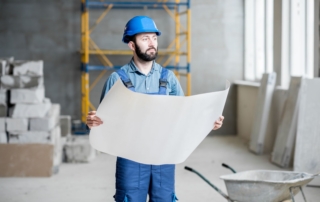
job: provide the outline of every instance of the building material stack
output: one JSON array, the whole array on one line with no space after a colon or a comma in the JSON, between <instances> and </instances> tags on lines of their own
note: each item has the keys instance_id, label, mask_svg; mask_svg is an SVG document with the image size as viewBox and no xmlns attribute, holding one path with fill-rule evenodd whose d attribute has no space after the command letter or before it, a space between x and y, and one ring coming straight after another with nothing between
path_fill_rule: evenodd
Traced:
<instances>
[{"instance_id":1,"label":"building material stack","mask_svg":"<svg viewBox=\"0 0 320 202\"><path fill-rule=\"evenodd\" d=\"M61 136L61 140L63 143L64 147L63 152L64 152L63 156L64 162L71 163L88 163L95 159L96 155L96 150L90 145L89 136L87 135L71 135L71 117L67 115L62 115L64 116L60 116ZM72 123L76 122L78 121L72 121L74 122Z\"/></svg>"},{"instance_id":2,"label":"building material stack","mask_svg":"<svg viewBox=\"0 0 320 202\"><path fill-rule=\"evenodd\" d=\"M62 154L61 158L63 162L66 162L65 146L68 138L70 138L72 134L71 131L71 116L69 115L61 115L60 118L61 137L62 152L61 156Z\"/></svg>"},{"instance_id":3,"label":"building material stack","mask_svg":"<svg viewBox=\"0 0 320 202\"><path fill-rule=\"evenodd\" d=\"M7 91L6 89L2 89L0 85L0 143L7 143L7 136L5 127L5 123L6 119L8 106L7 105ZM6 71L9 67L9 60L5 59L0 59L0 77L4 76Z\"/></svg>"},{"instance_id":4,"label":"building material stack","mask_svg":"<svg viewBox=\"0 0 320 202\"><path fill-rule=\"evenodd\" d=\"M45 98L45 89L43 79L43 61L13 61L6 68L2 68L0 102L0 106L6 107L6 113L1 113L0 124L0 133L2 138L4 130L7 134L9 145L5 145L11 152L6 154L0 154L2 158L9 158L14 159L7 162L11 164L11 166L16 164L17 168L12 169L18 172L7 172L5 167L0 167L0 176L42 176L43 172L47 176L57 172L61 162L62 148L60 140L61 136L60 121L60 105L51 103L50 99ZM41 171L41 164L40 159L47 158L43 156L37 160L34 156L23 156L23 158L33 158L34 169L40 171L35 173L30 167L27 162L19 162L17 156L27 154L35 154L31 150L35 150L39 146L39 153L42 149L43 154L47 154L47 157L52 164L50 171ZM21 148L14 150L9 148L11 146ZM5 128L2 126L5 121ZM27 167L32 171L27 171ZM44 169L48 169L47 165ZM11 151L16 151L15 154ZM48 151L44 152L47 148Z\"/></svg>"},{"instance_id":5,"label":"building material stack","mask_svg":"<svg viewBox=\"0 0 320 202\"><path fill-rule=\"evenodd\" d=\"M95 159L96 155L96 150L91 146L88 135L73 135L67 139L67 141L64 147L65 155L65 161L71 163L88 163Z\"/></svg>"}]
</instances>

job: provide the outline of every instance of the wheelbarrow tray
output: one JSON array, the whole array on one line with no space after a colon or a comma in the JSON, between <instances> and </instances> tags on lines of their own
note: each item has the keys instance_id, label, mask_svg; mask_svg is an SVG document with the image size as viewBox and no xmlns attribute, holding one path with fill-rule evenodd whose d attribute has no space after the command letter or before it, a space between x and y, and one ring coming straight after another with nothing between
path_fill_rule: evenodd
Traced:
<instances>
[{"instance_id":1,"label":"wheelbarrow tray","mask_svg":"<svg viewBox=\"0 0 320 202\"><path fill-rule=\"evenodd\" d=\"M279 202L291 199L290 194L290 187L294 195L300 191L299 187L305 185L311 181L314 177L312 174L300 172L280 171L257 170L248 171L240 172L234 174L224 175L219 178L223 179L225 182L228 194L231 200L239 202Z\"/></svg>"}]
</instances>

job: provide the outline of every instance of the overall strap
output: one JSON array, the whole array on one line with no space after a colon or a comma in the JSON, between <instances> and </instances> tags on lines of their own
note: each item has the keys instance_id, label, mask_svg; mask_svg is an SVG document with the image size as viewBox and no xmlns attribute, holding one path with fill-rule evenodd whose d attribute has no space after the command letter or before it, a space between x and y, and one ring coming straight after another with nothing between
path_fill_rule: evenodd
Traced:
<instances>
[{"instance_id":1,"label":"overall strap","mask_svg":"<svg viewBox=\"0 0 320 202\"><path fill-rule=\"evenodd\" d=\"M166 95L166 90L168 81L167 80L168 74L168 70L166 68L162 68L161 76L159 80L159 92L158 94L162 95Z\"/></svg>"},{"instance_id":2,"label":"overall strap","mask_svg":"<svg viewBox=\"0 0 320 202\"><path fill-rule=\"evenodd\" d=\"M119 69L116 73L118 74L122 81L125 86L129 89L135 92L135 90L134 86L131 81L129 77L127 75L125 71L121 69Z\"/></svg>"}]
</instances>

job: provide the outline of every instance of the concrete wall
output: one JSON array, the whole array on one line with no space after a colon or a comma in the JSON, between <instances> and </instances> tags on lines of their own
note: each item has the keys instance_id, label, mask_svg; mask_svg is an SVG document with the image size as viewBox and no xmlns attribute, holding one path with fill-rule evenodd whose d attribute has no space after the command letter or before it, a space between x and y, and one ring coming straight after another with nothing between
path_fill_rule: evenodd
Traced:
<instances>
[{"instance_id":1,"label":"concrete wall","mask_svg":"<svg viewBox=\"0 0 320 202\"><path fill-rule=\"evenodd\" d=\"M46 89L46 96L51 98L52 102L61 103L61 114L70 114L74 117L80 117L80 56L78 52L80 45L80 6L78 0L59 1L11 0L0 0L0 57L14 56L15 59L24 60L44 60L44 77Z\"/></svg>"},{"instance_id":2,"label":"concrete wall","mask_svg":"<svg viewBox=\"0 0 320 202\"><path fill-rule=\"evenodd\" d=\"M219 90L224 87L226 79L232 81L239 79L243 79L244 53L244 5L243 1L235 0L198 0L192 2L192 90L193 94L203 93L215 90ZM236 89L232 86L229 93L224 112L225 119L224 126L219 130L212 133L227 134L236 134Z\"/></svg>"},{"instance_id":3,"label":"concrete wall","mask_svg":"<svg viewBox=\"0 0 320 202\"><path fill-rule=\"evenodd\" d=\"M18 59L44 59L46 93L53 101L61 104L63 114L70 114L75 118L80 118L80 56L78 52L80 45L80 5L78 0L58 1L40 1L24 0L9 1L0 0L0 56L14 56ZM243 1L235 0L198 0L192 2L191 8L192 16L191 22L192 30L192 59L191 63L192 77L192 94L198 94L222 89L225 83L225 79L231 81L243 78L243 24L244 20ZM127 49L127 45L120 42L125 24L133 15L147 15L155 19L158 27L163 33L159 40L159 50L167 47L174 36L174 21L162 10L111 10L106 17L91 35L100 48L113 49ZM229 134L236 134L236 91L232 86L226 105L224 113L226 118L224 127L214 133ZM93 104L97 107L102 87L110 72L107 72L92 91L90 95ZM130 57L114 56L109 59L116 65L123 65L129 61ZM97 10L90 12L90 23L94 22L103 11ZM90 64L100 64L96 57L92 56L90 60ZM90 82L101 72L90 72ZM182 87L186 90L185 79L181 78ZM181 64L185 64L186 59L182 58ZM186 22L182 17L181 21Z\"/></svg>"}]
</instances>

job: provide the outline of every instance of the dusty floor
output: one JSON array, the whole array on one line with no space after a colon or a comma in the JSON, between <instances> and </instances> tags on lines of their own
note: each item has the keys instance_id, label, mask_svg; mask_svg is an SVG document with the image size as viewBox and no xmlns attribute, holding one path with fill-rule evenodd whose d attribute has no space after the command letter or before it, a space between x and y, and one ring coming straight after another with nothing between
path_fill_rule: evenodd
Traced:
<instances>
[{"instance_id":1,"label":"dusty floor","mask_svg":"<svg viewBox=\"0 0 320 202\"><path fill-rule=\"evenodd\" d=\"M113 202L114 187L115 157L104 154L100 154L94 161L89 164L62 164L58 174L50 178L0 178L0 202L90 202ZM268 161L269 155L257 156L248 151L246 143L237 137L233 136L209 136L202 143L184 163L177 165L176 172L176 191L180 202L191 202L208 201L222 202L226 201L225 199L198 177L194 174L183 169L185 165L192 167L200 172L210 180L215 185L225 191L225 186L223 181L219 179L219 176L230 173L230 171L220 166L223 162L231 165L238 171L257 169L270 169L279 170L279 168ZM320 188L305 187L304 189L308 202L320 202ZM296 195L296 202L303 202L301 194Z\"/></svg>"}]
</instances>

